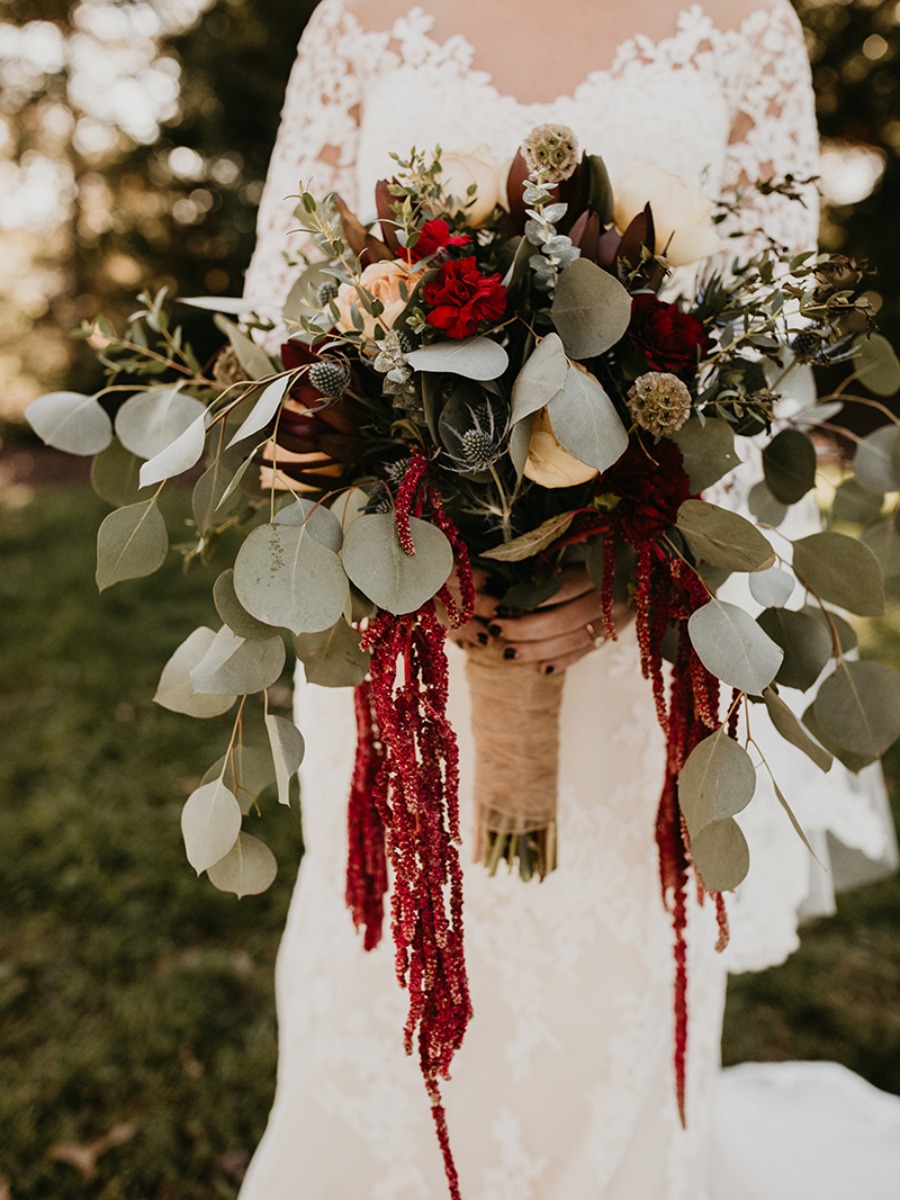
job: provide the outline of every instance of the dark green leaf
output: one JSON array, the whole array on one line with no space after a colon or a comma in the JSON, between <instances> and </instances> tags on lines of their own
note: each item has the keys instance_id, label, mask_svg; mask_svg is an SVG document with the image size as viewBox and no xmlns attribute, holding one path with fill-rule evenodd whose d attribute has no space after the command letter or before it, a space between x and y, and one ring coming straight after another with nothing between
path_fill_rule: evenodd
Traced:
<instances>
[{"instance_id":1,"label":"dark green leaf","mask_svg":"<svg viewBox=\"0 0 900 1200\"><path fill-rule=\"evenodd\" d=\"M821 730L823 743L829 748L837 746L856 755L880 757L900 734L900 675L884 664L872 661L844 661L823 683L818 692L813 707L817 726Z\"/></svg>"},{"instance_id":2,"label":"dark green leaf","mask_svg":"<svg viewBox=\"0 0 900 1200\"><path fill-rule=\"evenodd\" d=\"M840 485L835 493L832 514L835 520L867 525L876 520L880 514L883 504L883 496L861 487L857 479L850 478Z\"/></svg>"},{"instance_id":3,"label":"dark green leaf","mask_svg":"<svg viewBox=\"0 0 900 1200\"><path fill-rule=\"evenodd\" d=\"M824 620L808 612L801 612L775 607L767 609L757 617L757 621L766 634L784 651L784 658L775 680L779 685L805 691L813 685L832 656L833 650L832 639Z\"/></svg>"},{"instance_id":4,"label":"dark green leaf","mask_svg":"<svg viewBox=\"0 0 900 1200\"><path fill-rule=\"evenodd\" d=\"M98 531L96 581L100 592L118 582L129 579L144 577L156 571L164 563L168 550L168 536L165 524L154 498L113 511L103 521Z\"/></svg>"},{"instance_id":5,"label":"dark green leaf","mask_svg":"<svg viewBox=\"0 0 900 1200\"><path fill-rule=\"evenodd\" d=\"M751 572L765 570L774 564L775 556L771 545L753 524L737 514L701 500L688 499L679 507L675 525L686 539L695 555L700 559L729 571L744 571Z\"/></svg>"},{"instance_id":6,"label":"dark green leaf","mask_svg":"<svg viewBox=\"0 0 900 1200\"><path fill-rule=\"evenodd\" d=\"M734 430L727 421L717 418L707 418L702 421L693 416L682 428L670 436L682 451L684 468L689 477L692 492L700 492L708 488L737 466L740 461L734 449Z\"/></svg>"},{"instance_id":7,"label":"dark green leaf","mask_svg":"<svg viewBox=\"0 0 900 1200\"><path fill-rule=\"evenodd\" d=\"M360 648L360 634L342 617L328 630L319 633L299 635L294 638L294 644L298 658L303 662L305 676L308 682L324 687L355 687L363 681L368 671L370 655Z\"/></svg>"},{"instance_id":8,"label":"dark green leaf","mask_svg":"<svg viewBox=\"0 0 900 1200\"><path fill-rule=\"evenodd\" d=\"M900 473L896 459L900 437L900 428L892 424L881 428L870 434L858 443L853 462L853 468L857 484L862 488L876 494L882 494L894 491L900 486Z\"/></svg>"},{"instance_id":9,"label":"dark green leaf","mask_svg":"<svg viewBox=\"0 0 900 1200\"><path fill-rule=\"evenodd\" d=\"M762 695L773 726L782 737L804 753L824 772L829 772L833 761L832 755L821 747L809 737L795 713L772 688L767 688Z\"/></svg>"},{"instance_id":10,"label":"dark green leaf","mask_svg":"<svg viewBox=\"0 0 900 1200\"><path fill-rule=\"evenodd\" d=\"M889 341L880 334L874 333L857 339L856 375L872 393L883 397L893 396L900 388L900 361Z\"/></svg>"},{"instance_id":11,"label":"dark green leaf","mask_svg":"<svg viewBox=\"0 0 900 1200\"><path fill-rule=\"evenodd\" d=\"M814 486L817 462L815 448L809 436L795 429L783 429L763 450L763 465L766 483L773 496L781 503L788 505L796 503Z\"/></svg>"},{"instance_id":12,"label":"dark green leaf","mask_svg":"<svg viewBox=\"0 0 900 1200\"><path fill-rule=\"evenodd\" d=\"M139 474L142 460L124 448L118 440L113 440L108 447L94 458L91 467L91 483L96 493L102 498L116 507L126 506L146 498L148 489L141 489L139 482Z\"/></svg>"},{"instance_id":13,"label":"dark green leaf","mask_svg":"<svg viewBox=\"0 0 900 1200\"><path fill-rule=\"evenodd\" d=\"M860 616L878 616L884 612L884 594L882 574L878 561L871 549L856 539L831 531L806 536L794 543L793 566L797 578L815 594L819 600L829 602Z\"/></svg>"}]
</instances>

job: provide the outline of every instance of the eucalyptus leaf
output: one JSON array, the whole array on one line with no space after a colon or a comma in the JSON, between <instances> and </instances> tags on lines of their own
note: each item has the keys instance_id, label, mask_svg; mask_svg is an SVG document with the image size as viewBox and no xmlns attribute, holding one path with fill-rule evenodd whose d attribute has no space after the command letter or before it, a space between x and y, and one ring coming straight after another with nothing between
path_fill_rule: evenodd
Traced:
<instances>
[{"instance_id":1,"label":"eucalyptus leaf","mask_svg":"<svg viewBox=\"0 0 900 1200\"><path fill-rule=\"evenodd\" d=\"M862 541L875 555L881 567L884 579L893 579L900 576L900 536L895 519L887 518L873 525L862 534Z\"/></svg>"},{"instance_id":2,"label":"eucalyptus leaf","mask_svg":"<svg viewBox=\"0 0 900 1200\"><path fill-rule=\"evenodd\" d=\"M678 445L682 453L684 469L688 475L692 492L700 492L708 488L737 466L740 460L735 451L735 435L732 427L725 419L692 417L677 431L669 436Z\"/></svg>"},{"instance_id":3,"label":"eucalyptus leaf","mask_svg":"<svg viewBox=\"0 0 900 1200\"><path fill-rule=\"evenodd\" d=\"M868 435L858 443L853 462L854 475L858 485L868 491L878 494L890 492L900 488L900 473L898 473L896 457L898 444L900 440L900 428L893 424L883 427Z\"/></svg>"},{"instance_id":4,"label":"eucalyptus leaf","mask_svg":"<svg viewBox=\"0 0 900 1200\"><path fill-rule=\"evenodd\" d=\"M696 652L707 669L726 684L752 695L761 695L765 687L773 681L782 663L783 652L744 610L732 604L714 599L693 613L688 624L689 636Z\"/></svg>"},{"instance_id":5,"label":"eucalyptus leaf","mask_svg":"<svg viewBox=\"0 0 900 1200\"><path fill-rule=\"evenodd\" d=\"M691 839L690 850L693 861L707 891L711 893L733 890L745 879L749 869L749 851L745 837L734 819L728 818L708 825L695 837Z\"/></svg>"},{"instance_id":6,"label":"eucalyptus leaf","mask_svg":"<svg viewBox=\"0 0 900 1200\"><path fill-rule=\"evenodd\" d=\"M545 549L568 530L577 513L569 512L549 518L534 529L516 537L505 543L481 553L480 557L503 562L519 562L531 557Z\"/></svg>"},{"instance_id":7,"label":"eucalyptus leaf","mask_svg":"<svg viewBox=\"0 0 900 1200\"><path fill-rule=\"evenodd\" d=\"M264 746L248 745L239 741L233 746L228 754L222 757L208 769L201 780L203 784L220 779L227 781L236 797L244 816L251 811L260 793L276 781L276 768L269 745Z\"/></svg>"},{"instance_id":8,"label":"eucalyptus leaf","mask_svg":"<svg viewBox=\"0 0 900 1200\"><path fill-rule=\"evenodd\" d=\"M126 506L146 497L147 490L140 487L139 476L142 460L124 448L118 440L114 440L93 459L91 466L91 483L94 490L101 498L118 507Z\"/></svg>"},{"instance_id":9,"label":"eucalyptus leaf","mask_svg":"<svg viewBox=\"0 0 900 1200\"><path fill-rule=\"evenodd\" d=\"M747 751L729 736L723 727L697 744L689 755L679 775L678 786L679 804L692 839L711 823L735 816L748 805L754 794L756 786L756 770Z\"/></svg>"},{"instance_id":10,"label":"eucalyptus leaf","mask_svg":"<svg viewBox=\"0 0 900 1200\"><path fill-rule=\"evenodd\" d=\"M276 369L275 365L266 352L223 315L217 314L214 320L216 327L227 336L231 346L243 370L247 372L248 380L263 379L275 373Z\"/></svg>"},{"instance_id":11,"label":"eucalyptus leaf","mask_svg":"<svg viewBox=\"0 0 900 1200\"><path fill-rule=\"evenodd\" d=\"M508 354L499 343L488 337L475 337L466 339L435 342L412 351L405 357L408 363L414 370L422 372L452 373L477 381L486 381L496 379L504 373L508 366Z\"/></svg>"},{"instance_id":12,"label":"eucalyptus leaf","mask_svg":"<svg viewBox=\"0 0 900 1200\"><path fill-rule=\"evenodd\" d=\"M315 503L309 499L298 498L279 509L274 518L274 523L278 525L301 526L314 538L322 544L336 553L340 551L343 541L343 532L339 518L323 503Z\"/></svg>"},{"instance_id":13,"label":"eucalyptus leaf","mask_svg":"<svg viewBox=\"0 0 900 1200\"><path fill-rule=\"evenodd\" d=\"M805 606L801 611L811 616L825 626L833 647L836 641L841 653L847 654L858 646L858 637L855 630L851 624L836 612L813 603Z\"/></svg>"},{"instance_id":14,"label":"eucalyptus leaf","mask_svg":"<svg viewBox=\"0 0 900 1200\"><path fill-rule=\"evenodd\" d=\"M823 733L816 719L813 701L805 711L802 719L803 723L817 741L827 748L839 762L851 772L856 773L878 760L879 756L874 754L862 755L846 750L834 743L829 741L827 735Z\"/></svg>"},{"instance_id":15,"label":"eucalyptus leaf","mask_svg":"<svg viewBox=\"0 0 900 1200\"><path fill-rule=\"evenodd\" d=\"M220 860L209 868L208 877L215 887L222 891L232 893L240 899L245 896L261 894L270 887L277 875L277 860L268 846L260 840L249 834L241 832L231 850Z\"/></svg>"},{"instance_id":16,"label":"eucalyptus leaf","mask_svg":"<svg viewBox=\"0 0 900 1200\"><path fill-rule=\"evenodd\" d=\"M631 297L623 285L611 274L583 257L577 259L560 273L550 314L570 358L581 360L595 357L604 353L621 340L629 325L631 317Z\"/></svg>"},{"instance_id":17,"label":"eucalyptus leaf","mask_svg":"<svg viewBox=\"0 0 900 1200\"><path fill-rule=\"evenodd\" d=\"M562 342L557 333L550 333L539 341L513 383L511 398L511 423L515 424L544 407L565 387L568 369L568 363Z\"/></svg>"},{"instance_id":18,"label":"eucalyptus leaf","mask_svg":"<svg viewBox=\"0 0 900 1200\"><path fill-rule=\"evenodd\" d=\"M252 641L237 636L225 625L218 632L205 656L190 673L190 680L196 692L206 694L250 694L262 691L277 681L284 669L286 654L284 644L280 636Z\"/></svg>"},{"instance_id":19,"label":"eucalyptus leaf","mask_svg":"<svg viewBox=\"0 0 900 1200\"><path fill-rule=\"evenodd\" d=\"M517 481L521 481L529 454L531 439L535 417L532 415L517 422L512 428L509 440L509 455L516 472Z\"/></svg>"},{"instance_id":20,"label":"eucalyptus leaf","mask_svg":"<svg viewBox=\"0 0 900 1200\"><path fill-rule=\"evenodd\" d=\"M221 860L233 847L240 832L242 815L236 796L218 779L201 786L191 793L182 811L181 827L188 860L198 875Z\"/></svg>"},{"instance_id":21,"label":"eucalyptus leaf","mask_svg":"<svg viewBox=\"0 0 900 1200\"><path fill-rule=\"evenodd\" d=\"M882 334L873 333L857 339L856 377L874 394L885 397L893 396L900 388L900 361L890 342Z\"/></svg>"},{"instance_id":22,"label":"eucalyptus leaf","mask_svg":"<svg viewBox=\"0 0 900 1200\"><path fill-rule=\"evenodd\" d=\"M830 530L810 535L795 542L793 552L793 568L797 578L815 594L819 600L833 603L844 609L861 616L880 616L884 610L884 593L881 569L876 556L869 547L856 539Z\"/></svg>"},{"instance_id":23,"label":"eucalyptus leaf","mask_svg":"<svg viewBox=\"0 0 900 1200\"><path fill-rule=\"evenodd\" d=\"M821 747L809 736L795 713L772 688L766 688L762 695L770 718L774 727L783 738L800 750L824 772L829 772L833 762L833 756L826 750Z\"/></svg>"},{"instance_id":24,"label":"eucalyptus leaf","mask_svg":"<svg viewBox=\"0 0 900 1200\"><path fill-rule=\"evenodd\" d=\"M815 484L817 462L815 448L809 436L798 430L789 428L781 431L763 449L762 458L766 485L779 503L790 505L798 502Z\"/></svg>"},{"instance_id":25,"label":"eucalyptus leaf","mask_svg":"<svg viewBox=\"0 0 900 1200\"><path fill-rule=\"evenodd\" d=\"M369 500L369 494L360 487L352 487L337 494L328 506L340 523L343 536L353 521L363 514Z\"/></svg>"},{"instance_id":26,"label":"eucalyptus leaf","mask_svg":"<svg viewBox=\"0 0 900 1200\"><path fill-rule=\"evenodd\" d=\"M219 455L201 476L194 487L192 495L192 512L195 524L200 535L204 537L232 512L239 502L239 498L233 490L226 500L225 493L228 488L234 472L233 463L223 455Z\"/></svg>"},{"instance_id":27,"label":"eucalyptus leaf","mask_svg":"<svg viewBox=\"0 0 900 1200\"><path fill-rule=\"evenodd\" d=\"M192 297L178 297L178 303L198 310L217 312L237 316L256 310L256 306L253 301L242 297L208 296L194 296Z\"/></svg>"},{"instance_id":28,"label":"eucalyptus leaf","mask_svg":"<svg viewBox=\"0 0 900 1200\"><path fill-rule=\"evenodd\" d=\"M613 402L595 377L574 367L569 367L564 388L546 407L554 435L561 445L581 462L602 472L614 464L628 447L628 434Z\"/></svg>"},{"instance_id":29,"label":"eucalyptus leaf","mask_svg":"<svg viewBox=\"0 0 900 1200\"><path fill-rule=\"evenodd\" d=\"M764 481L760 481L751 487L747 501L749 510L756 520L765 525L778 528L788 514L788 507L775 498Z\"/></svg>"},{"instance_id":30,"label":"eucalyptus leaf","mask_svg":"<svg viewBox=\"0 0 900 1200\"><path fill-rule=\"evenodd\" d=\"M779 802L784 810L792 826L803 844L815 860L819 862L805 833L796 816L779 786L773 776L770 776L773 789Z\"/></svg>"},{"instance_id":31,"label":"eucalyptus leaf","mask_svg":"<svg viewBox=\"0 0 900 1200\"><path fill-rule=\"evenodd\" d=\"M292 633L315 632L331 627L344 610L349 587L346 573L337 555L312 536L305 526L265 524L252 531L239 550L234 567L234 587L238 598L247 612L266 624L288 628Z\"/></svg>"},{"instance_id":32,"label":"eucalyptus leaf","mask_svg":"<svg viewBox=\"0 0 900 1200\"><path fill-rule=\"evenodd\" d=\"M252 641L259 641L272 638L277 632L275 628L256 619L244 609L234 589L234 569L227 569L217 578L213 588L213 599L218 615L237 637Z\"/></svg>"},{"instance_id":33,"label":"eucalyptus leaf","mask_svg":"<svg viewBox=\"0 0 900 1200\"><path fill-rule=\"evenodd\" d=\"M142 487L147 487L183 473L195 465L203 454L206 438L206 432L209 415L208 410L204 410L172 443L142 465L139 478Z\"/></svg>"},{"instance_id":34,"label":"eucalyptus leaf","mask_svg":"<svg viewBox=\"0 0 900 1200\"><path fill-rule=\"evenodd\" d=\"M737 514L701 500L688 499L679 507L675 525L686 539L691 549L699 559L731 571L762 572L774 564L775 554L770 544L753 524Z\"/></svg>"},{"instance_id":35,"label":"eucalyptus leaf","mask_svg":"<svg viewBox=\"0 0 900 1200\"><path fill-rule=\"evenodd\" d=\"M228 444L229 448L266 428L274 419L291 382L291 375L284 375L275 379L264 387L251 411L231 438Z\"/></svg>"},{"instance_id":36,"label":"eucalyptus leaf","mask_svg":"<svg viewBox=\"0 0 900 1200\"><path fill-rule=\"evenodd\" d=\"M214 630L204 626L194 630L176 650L164 666L153 701L170 711L202 719L217 717L225 713L235 703L236 695L201 695L195 692L189 674L203 659L209 650L215 638Z\"/></svg>"},{"instance_id":37,"label":"eucalyptus leaf","mask_svg":"<svg viewBox=\"0 0 900 1200\"><path fill-rule=\"evenodd\" d=\"M30 426L46 445L65 452L81 456L95 455L104 450L112 441L113 427L109 416L94 396L67 391L44 394L28 406L24 415Z\"/></svg>"},{"instance_id":38,"label":"eucalyptus leaf","mask_svg":"<svg viewBox=\"0 0 900 1200\"><path fill-rule=\"evenodd\" d=\"M293 722L280 716L266 715L265 724L275 768L279 803L290 806L290 783L301 765L305 752L305 743L302 735Z\"/></svg>"},{"instance_id":39,"label":"eucalyptus leaf","mask_svg":"<svg viewBox=\"0 0 900 1200\"><path fill-rule=\"evenodd\" d=\"M844 408L844 404L841 400L812 405L802 410L792 416L791 423L797 426L810 426L814 427L831 420L842 412Z\"/></svg>"},{"instance_id":40,"label":"eucalyptus leaf","mask_svg":"<svg viewBox=\"0 0 900 1200\"><path fill-rule=\"evenodd\" d=\"M900 734L900 675L884 664L868 660L858 661L843 660L820 687L813 705L813 711L825 745L830 749L834 745L858 755L881 757Z\"/></svg>"},{"instance_id":41,"label":"eucalyptus leaf","mask_svg":"<svg viewBox=\"0 0 900 1200\"><path fill-rule=\"evenodd\" d=\"M144 577L156 571L165 561L169 544L165 523L157 507L155 498L118 509L108 515L98 529L96 583L101 592L116 583L124 580Z\"/></svg>"},{"instance_id":42,"label":"eucalyptus leaf","mask_svg":"<svg viewBox=\"0 0 900 1200\"><path fill-rule=\"evenodd\" d=\"M116 434L125 448L144 460L150 460L165 450L207 411L204 404L176 389L159 387L138 393L128 399L118 411L115 420Z\"/></svg>"},{"instance_id":43,"label":"eucalyptus leaf","mask_svg":"<svg viewBox=\"0 0 900 1200\"><path fill-rule=\"evenodd\" d=\"M357 519L348 530L342 553L344 567L351 581L379 607L397 615L415 611L436 594L447 580L453 568L453 550L446 536L430 523L413 518L410 525L415 554L407 555L398 541L395 519L392 514L367 514Z\"/></svg>"},{"instance_id":44,"label":"eucalyptus leaf","mask_svg":"<svg viewBox=\"0 0 900 1200\"><path fill-rule=\"evenodd\" d=\"M784 652L784 658L775 680L779 685L805 691L814 684L833 654L832 639L827 626L823 620L809 612L788 610L780 607L769 607L757 619L761 628Z\"/></svg>"},{"instance_id":45,"label":"eucalyptus leaf","mask_svg":"<svg viewBox=\"0 0 900 1200\"><path fill-rule=\"evenodd\" d=\"M241 484L248 469L254 464L257 447L239 466L223 491L214 511L228 512L230 506L228 502L232 500Z\"/></svg>"},{"instance_id":46,"label":"eucalyptus leaf","mask_svg":"<svg viewBox=\"0 0 900 1200\"><path fill-rule=\"evenodd\" d=\"M355 687L364 681L369 669L370 655L361 649L359 633L342 617L328 630L317 633L297 635L293 640L298 658L303 662L305 676L308 682L325 687Z\"/></svg>"},{"instance_id":47,"label":"eucalyptus leaf","mask_svg":"<svg viewBox=\"0 0 900 1200\"><path fill-rule=\"evenodd\" d=\"M794 579L788 572L776 566L751 574L749 578L749 589L754 599L765 607L783 607L788 601L794 590Z\"/></svg>"},{"instance_id":48,"label":"eucalyptus leaf","mask_svg":"<svg viewBox=\"0 0 900 1200\"><path fill-rule=\"evenodd\" d=\"M835 520L864 525L868 525L879 517L884 503L883 495L863 488L854 477L844 481L836 490L831 514Z\"/></svg>"}]
</instances>

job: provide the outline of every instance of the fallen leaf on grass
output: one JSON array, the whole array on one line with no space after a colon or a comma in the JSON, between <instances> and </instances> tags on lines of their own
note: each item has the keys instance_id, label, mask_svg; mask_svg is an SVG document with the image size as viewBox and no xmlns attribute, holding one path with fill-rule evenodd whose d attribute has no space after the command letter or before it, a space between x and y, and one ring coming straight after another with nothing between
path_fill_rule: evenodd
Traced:
<instances>
[{"instance_id":1,"label":"fallen leaf on grass","mask_svg":"<svg viewBox=\"0 0 900 1200\"><path fill-rule=\"evenodd\" d=\"M112 1127L108 1133L85 1143L68 1142L55 1144L47 1153L47 1157L70 1165L80 1172L85 1181L89 1181L96 1176L99 1158L110 1149L128 1142L135 1136L138 1127L132 1122L121 1122ZM0 1192L0 1200L4 1199Z\"/></svg>"}]
</instances>

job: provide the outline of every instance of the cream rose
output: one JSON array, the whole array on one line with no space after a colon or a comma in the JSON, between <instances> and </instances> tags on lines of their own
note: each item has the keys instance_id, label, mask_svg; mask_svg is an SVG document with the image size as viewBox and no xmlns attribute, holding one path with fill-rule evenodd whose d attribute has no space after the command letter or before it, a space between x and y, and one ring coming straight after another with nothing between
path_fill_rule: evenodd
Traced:
<instances>
[{"instance_id":1,"label":"cream rose","mask_svg":"<svg viewBox=\"0 0 900 1200\"><path fill-rule=\"evenodd\" d=\"M524 470L525 477L547 488L558 488L574 486L588 482L599 473L596 469L583 463L563 448L554 435L547 409L542 407L537 413L533 424L528 456Z\"/></svg>"},{"instance_id":2,"label":"cream rose","mask_svg":"<svg viewBox=\"0 0 900 1200\"><path fill-rule=\"evenodd\" d=\"M506 207L506 178L508 171L508 164L498 162L487 145L480 145L474 148L443 153L441 157L441 185L444 195L450 201L448 210L452 213L464 212L468 223L476 227L485 223L498 204ZM474 184L476 188L473 198L468 195L468 189ZM471 207L466 207L469 200L473 200Z\"/></svg>"},{"instance_id":3,"label":"cream rose","mask_svg":"<svg viewBox=\"0 0 900 1200\"><path fill-rule=\"evenodd\" d=\"M352 332L357 329L353 322L352 306L356 304L363 322L362 334L369 339L374 338L376 325L380 325L385 331L389 331L408 303L408 297L421 271L411 271L408 264L398 261L388 260L369 265L363 270L359 281L362 288L383 305L383 312L376 318L365 309L356 286L351 283L342 283L335 298L340 315L336 328L346 332ZM403 298L402 287L406 290L407 298Z\"/></svg>"},{"instance_id":4,"label":"cream rose","mask_svg":"<svg viewBox=\"0 0 900 1200\"><path fill-rule=\"evenodd\" d=\"M655 252L663 254L673 267L688 265L716 253L725 246L712 225L713 203L707 197L677 176L652 163L635 161L623 165L613 176L614 222L620 232L625 230L633 218L649 203L652 209L656 238Z\"/></svg>"}]
</instances>

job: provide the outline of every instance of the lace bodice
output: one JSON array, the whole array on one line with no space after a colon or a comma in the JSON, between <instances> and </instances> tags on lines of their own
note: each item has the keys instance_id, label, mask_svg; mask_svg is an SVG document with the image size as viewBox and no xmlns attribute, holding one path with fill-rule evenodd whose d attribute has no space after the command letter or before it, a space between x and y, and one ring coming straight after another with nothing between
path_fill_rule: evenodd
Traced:
<instances>
[{"instance_id":1,"label":"lace bodice","mask_svg":"<svg viewBox=\"0 0 900 1200\"><path fill-rule=\"evenodd\" d=\"M319 194L336 189L362 217L371 216L373 183L393 173L390 152L441 144L445 150L487 143L498 157L511 156L530 127L552 118L570 123L586 147L612 165L638 156L653 160L701 187L712 198L732 194L742 183L788 172L805 179L817 172L817 140L808 62L799 23L787 0L754 10L736 29L719 30L699 3L682 10L674 34L657 41L638 35L620 44L609 67L596 70L553 102L525 103L496 89L490 75L473 67L474 46L459 34L441 42L432 37L433 16L416 6L385 30L366 30L342 0L323 0L309 21L289 83L280 131L260 209L258 247L247 276L245 294L254 301L278 307L291 282L285 255L302 244L292 232L293 204L300 180ZM815 243L818 207L813 187L805 207L777 196L757 197L741 221L742 230L763 225L768 233L795 250Z\"/></svg>"}]
</instances>

